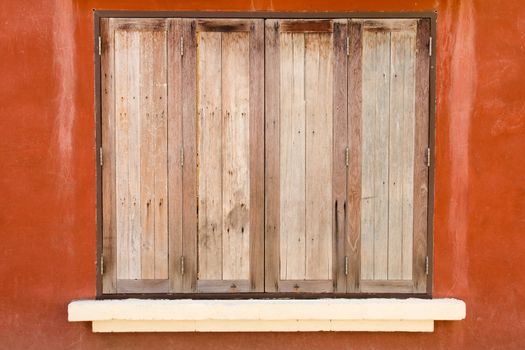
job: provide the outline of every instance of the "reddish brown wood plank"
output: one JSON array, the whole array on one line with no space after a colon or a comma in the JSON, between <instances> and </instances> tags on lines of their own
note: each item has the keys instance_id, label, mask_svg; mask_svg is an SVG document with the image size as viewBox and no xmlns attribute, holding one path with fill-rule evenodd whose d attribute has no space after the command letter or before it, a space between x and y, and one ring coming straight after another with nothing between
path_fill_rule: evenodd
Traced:
<instances>
[{"instance_id":1,"label":"reddish brown wood plank","mask_svg":"<svg viewBox=\"0 0 525 350\"><path fill-rule=\"evenodd\" d=\"M195 20L189 19L182 19L182 33L184 45L184 54L182 60L182 75L183 89L182 111L184 160L183 173L183 251L184 259L183 292L192 292L196 291L197 267L197 220L196 155L196 125L195 121L196 115L196 25Z\"/></svg>"},{"instance_id":2,"label":"reddish brown wood plank","mask_svg":"<svg viewBox=\"0 0 525 350\"><path fill-rule=\"evenodd\" d=\"M361 196L361 126L362 104L362 27L360 23L354 22L349 22L349 52L348 75L348 101L349 115L348 128L349 150L349 165L347 174L348 194L348 204L346 209L347 235L346 245L348 260L347 292L359 292L360 268L360 250Z\"/></svg>"},{"instance_id":3,"label":"reddish brown wood plank","mask_svg":"<svg viewBox=\"0 0 525 350\"><path fill-rule=\"evenodd\" d=\"M415 117L416 123L415 127L414 178L414 239L413 272L414 292L426 293L427 277L425 271L425 257L427 256L428 234L427 227L429 219L428 216L428 168L426 162L426 150L429 144L429 67L430 62L429 49L430 24L429 20L419 20L418 24L416 40L416 104Z\"/></svg>"},{"instance_id":4,"label":"reddish brown wood plank","mask_svg":"<svg viewBox=\"0 0 525 350\"><path fill-rule=\"evenodd\" d=\"M280 32L305 33L323 33L321 32L329 33L333 31L333 20L282 20L280 24Z\"/></svg>"},{"instance_id":5,"label":"reddish brown wood plank","mask_svg":"<svg viewBox=\"0 0 525 350\"><path fill-rule=\"evenodd\" d=\"M264 77L264 20L254 20L251 26L250 39L250 118L250 225L250 269L251 291L264 291Z\"/></svg>"},{"instance_id":6,"label":"reddish brown wood plank","mask_svg":"<svg viewBox=\"0 0 525 350\"><path fill-rule=\"evenodd\" d=\"M182 292L181 258L183 254L182 239L182 180L181 151L183 146L182 141L182 99L183 95L182 66L182 62L180 52L180 38L182 34L182 20L178 19L170 19L168 26L168 40L167 44L168 64L168 87L169 91L168 98L168 200L169 204L168 219L169 243L169 292L178 293Z\"/></svg>"},{"instance_id":7,"label":"reddish brown wood plank","mask_svg":"<svg viewBox=\"0 0 525 350\"><path fill-rule=\"evenodd\" d=\"M103 293L116 293L116 273L117 255L116 251L117 247L116 230L116 210L115 157L114 153L115 147L115 119L114 62L114 32L111 19L103 18L100 23L102 44L101 63L101 102L102 142L103 154L101 155L104 163L102 170L102 211L103 245L102 255L104 263L104 267L102 281L102 287Z\"/></svg>"},{"instance_id":8,"label":"reddish brown wood plank","mask_svg":"<svg viewBox=\"0 0 525 350\"><path fill-rule=\"evenodd\" d=\"M266 141L265 153L266 151L265 164L265 292L276 292L279 288L278 284L280 271L279 270L279 232L280 218L279 213L280 201L279 189L280 185L279 132L279 117L280 93L279 85L280 79L279 40L279 24L278 20L265 20L265 27L265 135Z\"/></svg>"}]
</instances>

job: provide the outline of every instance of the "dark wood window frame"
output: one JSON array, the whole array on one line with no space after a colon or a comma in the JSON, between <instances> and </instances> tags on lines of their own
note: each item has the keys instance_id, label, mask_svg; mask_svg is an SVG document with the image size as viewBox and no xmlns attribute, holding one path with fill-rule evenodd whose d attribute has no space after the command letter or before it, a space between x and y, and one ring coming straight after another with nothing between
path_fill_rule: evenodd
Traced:
<instances>
[{"instance_id":1,"label":"dark wood window frame","mask_svg":"<svg viewBox=\"0 0 525 350\"><path fill-rule=\"evenodd\" d=\"M392 296L404 298L413 296L432 297L433 235L433 215L435 163L433 159L435 147L435 74L436 55L432 54L430 60L429 75L429 127L428 142L430 149L430 155L431 162L428 174L427 260L428 270L426 285L426 291L421 293L286 293L281 292L273 293L264 292L236 293L206 293L146 294L138 293L104 294L102 287L102 203L102 186L101 153L96 151L97 167L97 298L122 298L133 297L156 298L279 298L287 297L300 298L335 297L387 297ZM97 151L101 149L102 143L101 135L102 131L101 122L102 115L101 98L101 62L99 52L100 21L104 18L210 18L297 19L394 19L399 18L428 19L430 24L430 34L431 40L429 50L435 52L436 25L436 12L371 13L319 13L237 12L201 12L143 11L139 12L127 11L104 11L94 10L95 45L94 49L95 57L95 83L96 141Z\"/></svg>"}]
</instances>

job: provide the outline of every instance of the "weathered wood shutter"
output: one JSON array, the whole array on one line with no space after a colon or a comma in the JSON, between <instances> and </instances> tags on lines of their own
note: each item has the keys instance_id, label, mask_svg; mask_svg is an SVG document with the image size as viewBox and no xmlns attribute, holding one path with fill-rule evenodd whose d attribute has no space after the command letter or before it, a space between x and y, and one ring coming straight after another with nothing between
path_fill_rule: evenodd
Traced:
<instances>
[{"instance_id":1,"label":"weathered wood shutter","mask_svg":"<svg viewBox=\"0 0 525 350\"><path fill-rule=\"evenodd\" d=\"M351 264L348 292L409 292L420 293L426 291L425 259L427 250L428 171L427 160L429 109L429 22L425 20L356 20L350 22L349 109L349 138L351 159L349 169L349 200L350 208L348 220Z\"/></svg>"},{"instance_id":2,"label":"weathered wood shutter","mask_svg":"<svg viewBox=\"0 0 525 350\"><path fill-rule=\"evenodd\" d=\"M184 259L186 263L184 290L200 292L246 292L263 290L264 210L264 166L263 91L264 81L263 20L186 20L188 34L184 41L184 75L189 78L183 82L196 89L184 96L185 105L190 100L196 101L184 116L185 160L184 169Z\"/></svg>"},{"instance_id":3,"label":"weathered wood shutter","mask_svg":"<svg viewBox=\"0 0 525 350\"><path fill-rule=\"evenodd\" d=\"M171 198L179 189L173 186L176 173L171 175L170 157L172 140L168 143L168 135L173 128L170 118L168 91L168 82L172 55L169 51L169 21L164 19L103 19L101 23L102 51L101 56L103 176L103 293L131 293L168 292L173 290L175 275L171 272L170 250L171 238L181 232L169 227L172 223L168 209Z\"/></svg>"},{"instance_id":4,"label":"weathered wood shutter","mask_svg":"<svg viewBox=\"0 0 525 350\"><path fill-rule=\"evenodd\" d=\"M347 60L346 51L347 21L315 20L266 20L266 202L266 253L265 290L273 292L322 292L345 291L344 262L344 219L346 184L346 172L345 157L347 120L346 97L347 88L346 69Z\"/></svg>"}]
</instances>

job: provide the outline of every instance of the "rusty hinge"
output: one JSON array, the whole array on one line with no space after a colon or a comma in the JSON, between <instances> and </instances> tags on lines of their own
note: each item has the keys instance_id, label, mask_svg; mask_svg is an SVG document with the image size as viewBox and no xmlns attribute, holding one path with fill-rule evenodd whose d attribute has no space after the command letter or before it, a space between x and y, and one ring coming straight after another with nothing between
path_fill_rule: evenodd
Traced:
<instances>
[{"instance_id":1,"label":"rusty hinge","mask_svg":"<svg viewBox=\"0 0 525 350\"><path fill-rule=\"evenodd\" d=\"M427 148L426 155L426 161L427 167L430 167L431 165L431 149L429 148Z\"/></svg>"},{"instance_id":2,"label":"rusty hinge","mask_svg":"<svg viewBox=\"0 0 525 350\"><path fill-rule=\"evenodd\" d=\"M345 256L344 261L344 271L345 275L348 275L348 260L349 262L348 256Z\"/></svg>"},{"instance_id":3,"label":"rusty hinge","mask_svg":"<svg viewBox=\"0 0 525 350\"><path fill-rule=\"evenodd\" d=\"M180 152L180 166L183 167L184 165L184 149L185 148L181 147Z\"/></svg>"},{"instance_id":4,"label":"rusty hinge","mask_svg":"<svg viewBox=\"0 0 525 350\"><path fill-rule=\"evenodd\" d=\"M98 53L99 57L101 55L102 45L101 36L98 36Z\"/></svg>"},{"instance_id":5,"label":"rusty hinge","mask_svg":"<svg viewBox=\"0 0 525 350\"><path fill-rule=\"evenodd\" d=\"M425 258L425 274L428 275L429 273L429 258L427 255Z\"/></svg>"},{"instance_id":6,"label":"rusty hinge","mask_svg":"<svg viewBox=\"0 0 525 350\"><path fill-rule=\"evenodd\" d=\"M433 40L433 39L431 36L429 39L429 55L431 58L432 54Z\"/></svg>"},{"instance_id":7,"label":"rusty hinge","mask_svg":"<svg viewBox=\"0 0 525 350\"><path fill-rule=\"evenodd\" d=\"M183 56L184 54L184 40L182 36L181 35L180 42L180 55Z\"/></svg>"},{"instance_id":8,"label":"rusty hinge","mask_svg":"<svg viewBox=\"0 0 525 350\"><path fill-rule=\"evenodd\" d=\"M348 57L350 54L350 40L348 36L346 39L346 53Z\"/></svg>"},{"instance_id":9,"label":"rusty hinge","mask_svg":"<svg viewBox=\"0 0 525 350\"><path fill-rule=\"evenodd\" d=\"M102 168L103 164L103 151L102 147L99 148L99 153L100 165Z\"/></svg>"},{"instance_id":10,"label":"rusty hinge","mask_svg":"<svg viewBox=\"0 0 525 350\"><path fill-rule=\"evenodd\" d=\"M184 275L184 265L185 259L184 261L184 256L181 256L180 261L181 275Z\"/></svg>"},{"instance_id":11,"label":"rusty hinge","mask_svg":"<svg viewBox=\"0 0 525 350\"><path fill-rule=\"evenodd\" d=\"M349 149L350 148L346 147L345 152L345 164L347 168L349 165Z\"/></svg>"},{"instance_id":12,"label":"rusty hinge","mask_svg":"<svg viewBox=\"0 0 525 350\"><path fill-rule=\"evenodd\" d=\"M100 274L103 275L104 273L104 258L102 255L100 258Z\"/></svg>"}]
</instances>

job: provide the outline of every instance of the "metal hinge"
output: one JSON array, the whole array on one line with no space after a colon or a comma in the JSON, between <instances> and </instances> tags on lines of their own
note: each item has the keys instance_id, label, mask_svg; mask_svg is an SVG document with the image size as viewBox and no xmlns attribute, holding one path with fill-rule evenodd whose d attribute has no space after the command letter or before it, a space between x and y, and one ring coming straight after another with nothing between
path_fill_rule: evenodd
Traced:
<instances>
[{"instance_id":1,"label":"metal hinge","mask_svg":"<svg viewBox=\"0 0 525 350\"><path fill-rule=\"evenodd\" d=\"M349 165L349 149L350 148L346 147L345 152L345 164L347 168Z\"/></svg>"},{"instance_id":2,"label":"metal hinge","mask_svg":"<svg viewBox=\"0 0 525 350\"><path fill-rule=\"evenodd\" d=\"M180 153L180 166L183 167L184 165L184 150L181 146Z\"/></svg>"},{"instance_id":3,"label":"metal hinge","mask_svg":"<svg viewBox=\"0 0 525 350\"><path fill-rule=\"evenodd\" d=\"M432 56L432 49L433 43L433 39L431 36L429 39L429 56Z\"/></svg>"},{"instance_id":4,"label":"metal hinge","mask_svg":"<svg viewBox=\"0 0 525 350\"><path fill-rule=\"evenodd\" d=\"M184 256L181 256L180 260L181 274L182 276L184 273Z\"/></svg>"},{"instance_id":5,"label":"metal hinge","mask_svg":"<svg viewBox=\"0 0 525 350\"><path fill-rule=\"evenodd\" d=\"M348 260L349 262L348 256L345 256L344 263L344 269L345 275L348 275Z\"/></svg>"},{"instance_id":6,"label":"metal hinge","mask_svg":"<svg viewBox=\"0 0 525 350\"><path fill-rule=\"evenodd\" d=\"M350 40L348 36L346 39L346 53L348 57L350 54Z\"/></svg>"},{"instance_id":7,"label":"metal hinge","mask_svg":"<svg viewBox=\"0 0 525 350\"><path fill-rule=\"evenodd\" d=\"M100 261L100 272L102 276L104 273L104 258L105 257L101 256Z\"/></svg>"},{"instance_id":8,"label":"metal hinge","mask_svg":"<svg viewBox=\"0 0 525 350\"><path fill-rule=\"evenodd\" d=\"M184 40L182 36L181 35L180 42L180 55L183 56L184 54Z\"/></svg>"},{"instance_id":9,"label":"metal hinge","mask_svg":"<svg viewBox=\"0 0 525 350\"><path fill-rule=\"evenodd\" d=\"M425 258L425 274L428 275L429 273L429 258L427 255Z\"/></svg>"},{"instance_id":10,"label":"metal hinge","mask_svg":"<svg viewBox=\"0 0 525 350\"><path fill-rule=\"evenodd\" d=\"M429 148L427 148L426 157L426 161L427 167L430 167L431 165L431 149Z\"/></svg>"},{"instance_id":11,"label":"metal hinge","mask_svg":"<svg viewBox=\"0 0 525 350\"><path fill-rule=\"evenodd\" d=\"M101 53L101 49L102 45L101 36L98 36L98 54L100 57Z\"/></svg>"},{"instance_id":12,"label":"metal hinge","mask_svg":"<svg viewBox=\"0 0 525 350\"><path fill-rule=\"evenodd\" d=\"M102 147L99 148L99 153L100 165L102 168L103 164L103 151Z\"/></svg>"}]
</instances>

